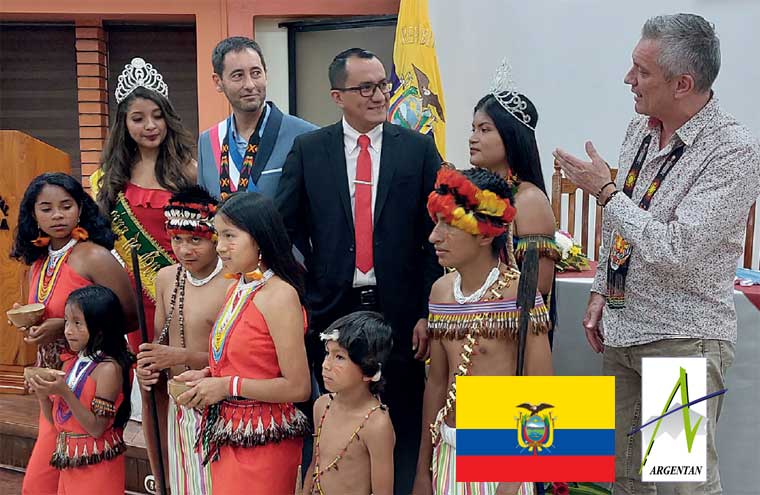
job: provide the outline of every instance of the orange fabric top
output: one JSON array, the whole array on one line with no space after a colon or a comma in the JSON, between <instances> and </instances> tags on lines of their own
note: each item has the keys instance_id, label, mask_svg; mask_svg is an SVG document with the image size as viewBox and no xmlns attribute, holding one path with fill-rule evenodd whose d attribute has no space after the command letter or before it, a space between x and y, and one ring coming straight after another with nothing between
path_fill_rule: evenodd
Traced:
<instances>
[{"instance_id":1,"label":"orange fabric top","mask_svg":"<svg viewBox=\"0 0 760 495\"><path fill-rule=\"evenodd\" d=\"M44 318L64 318L65 303L70 293L79 288L91 285L93 282L83 277L67 264L67 258L61 266L61 270L49 297L45 303L45 309ZM43 264L45 260L44 258L34 262L31 269L32 273L29 290L28 301L30 304L36 302L36 292L40 277ZM68 258L70 252L65 255Z\"/></svg>"},{"instance_id":2,"label":"orange fabric top","mask_svg":"<svg viewBox=\"0 0 760 495\"><path fill-rule=\"evenodd\" d=\"M65 304L71 292L82 287L92 285L93 282L83 277L67 264L70 251L63 256L65 256L55 283L45 304L44 319L55 318L64 318ZM38 346L36 366L60 369L61 365L61 354L67 351L68 345L65 337L61 337L50 343ZM37 289L45 259L36 260L31 268L32 272L28 294L28 304L36 302Z\"/></svg>"},{"instance_id":3,"label":"orange fabric top","mask_svg":"<svg viewBox=\"0 0 760 495\"><path fill-rule=\"evenodd\" d=\"M62 431L81 434L87 433L72 414L65 422L60 423L57 413L59 405L63 406L64 410L69 410L68 406L60 396L56 395L53 400L53 415L55 426L58 431ZM96 392L96 381L90 376L86 377L84 386L80 395L79 400L88 410L91 410L91 404ZM69 359L64 362L64 370L68 376L77 359ZM117 397L114 406L117 411L124 399L123 392L120 391ZM108 426L102 436L106 436L110 431L113 426L114 418L111 417Z\"/></svg>"},{"instance_id":4,"label":"orange fabric top","mask_svg":"<svg viewBox=\"0 0 760 495\"><path fill-rule=\"evenodd\" d=\"M213 343L214 331L211 332L209 342L209 361L212 376L217 377L238 375L245 378L262 379L270 379L282 376L277 356L275 345L264 317L254 302L256 291L249 298L237 319L230 330L224 345L220 361L216 364L213 357ZM228 297L234 297L235 284L228 291ZM303 308L305 323L306 319L306 312ZM304 327L304 334L307 328L306 322Z\"/></svg>"}]
</instances>

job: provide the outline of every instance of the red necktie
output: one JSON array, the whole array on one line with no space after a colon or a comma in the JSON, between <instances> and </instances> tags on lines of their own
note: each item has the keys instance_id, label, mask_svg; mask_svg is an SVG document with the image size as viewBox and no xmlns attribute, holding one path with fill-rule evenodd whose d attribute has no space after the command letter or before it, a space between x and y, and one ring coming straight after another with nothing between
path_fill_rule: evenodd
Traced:
<instances>
[{"instance_id":1,"label":"red necktie","mask_svg":"<svg viewBox=\"0 0 760 495\"><path fill-rule=\"evenodd\" d=\"M368 273L373 266L373 232L372 209L372 162L368 147L371 139L366 135L360 135L357 141L360 149L357 161L356 175L354 183L355 187L355 213L356 266L362 273Z\"/></svg>"}]
</instances>

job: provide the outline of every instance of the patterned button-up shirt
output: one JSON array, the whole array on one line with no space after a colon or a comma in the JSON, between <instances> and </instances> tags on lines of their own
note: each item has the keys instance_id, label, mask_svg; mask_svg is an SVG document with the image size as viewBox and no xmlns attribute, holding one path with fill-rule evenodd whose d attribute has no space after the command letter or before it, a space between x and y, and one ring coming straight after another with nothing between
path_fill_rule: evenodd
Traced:
<instances>
[{"instance_id":1,"label":"patterned button-up shirt","mask_svg":"<svg viewBox=\"0 0 760 495\"><path fill-rule=\"evenodd\" d=\"M750 131L722 110L714 96L705 106L679 129L663 149L659 149L661 126L651 127L646 116L637 116L629 125L620 153L617 187L621 189L642 140L651 132L652 140L631 199L621 192L615 195L604 209L600 257L592 291L607 295L606 271L611 238L616 230L631 244L632 250L625 288L625 307L621 309L604 308L602 324L606 345L616 347L632 346L672 338L700 338L725 340L735 343L737 335L733 288L735 270L742 251L748 210L760 194L760 144ZM647 210L639 209L639 202L670 152L679 144L686 144L683 155L666 177Z\"/></svg>"}]
</instances>

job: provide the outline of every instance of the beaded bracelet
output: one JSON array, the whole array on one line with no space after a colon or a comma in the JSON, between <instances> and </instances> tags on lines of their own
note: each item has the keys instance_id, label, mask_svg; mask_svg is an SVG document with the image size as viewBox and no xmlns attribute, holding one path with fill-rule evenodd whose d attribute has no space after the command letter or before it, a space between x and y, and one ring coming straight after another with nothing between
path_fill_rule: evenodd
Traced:
<instances>
[{"instance_id":1,"label":"beaded bracelet","mask_svg":"<svg viewBox=\"0 0 760 495\"><path fill-rule=\"evenodd\" d=\"M615 182L611 180L603 185L599 190L599 191L596 195L597 200L601 195L606 187L610 185L615 185Z\"/></svg>"},{"instance_id":2,"label":"beaded bracelet","mask_svg":"<svg viewBox=\"0 0 760 495\"><path fill-rule=\"evenodd\" d=\"M98 397L93 397L91 404L91 409L94 415L104 417L110 417L115 416L115 403Z\"/></svg>"},{"instance_id":3,"label":"beaded bracelet","mask_svg":"<svg viewBox=\"0 0 760 495\"><path fill-rule=\"evenodd\" d=\"M597 203L603 208L607 206L614 196L620 192L622 192L621 191L617 189L613 191L612 191L603 204L601 204Z\"/></svg>"},{"instance_id":4,"label":"beaded bracelet","mask_svg":"<svg viewBox=\"0 0 760 495\"><path fill-rule=\"evenodd\" d=\"M236 397L240 396L240 384L241 380L240 376L234 376L230 378L229 391L229 397Z\"/></svg>"}]
</instances>

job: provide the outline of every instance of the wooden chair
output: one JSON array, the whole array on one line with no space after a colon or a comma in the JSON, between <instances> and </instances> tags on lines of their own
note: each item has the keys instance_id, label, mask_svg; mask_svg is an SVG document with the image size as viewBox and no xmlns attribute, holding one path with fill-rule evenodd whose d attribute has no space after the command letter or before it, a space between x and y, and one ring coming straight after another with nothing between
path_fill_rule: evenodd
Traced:
<instances>
[{"instance_id":1,"label":"wooden chair","mask_svg":"<svg viewBox=\"0 0 760 495\"><path fill-rule=\"evenodd\" d=\"M587 193L581 190L569 179L564 176L558 163L555 159L554 166L554 172L552 176L552 192L551 203L556 223L561 229L562 225L562 195L568 195L568 217L566 230L576 239L576 194L581 193L581 229L580 242L583 252L589 259L598 260L601 240L602 214L602 208L596 205L596 200ZM590 214L591 208L595 208L595 219L593 227L593 251L590 251L589 246L591 242ZM611 169L612 180L616 179L617 169Z\"/></svg>"},{"instance_id":2,"label":"wooden chair","mask_svg":"<svg viewBox=\"0 0 760 495\"><path fill-rule=\"evenodd\" d=\"M744 253L743 264L744 268L753 269L752 262L754 251L754 245L755 223L757 201L751 207L747 220L747 224L745 238ZM758 264L755 268L760 270L760 258Z\"/></svg>"},{"instance_id":3,"label":"wooden chair","mask_svg":"<svg viewBox=\"0 0 760 495\"><path fill-rule=\"evenodd\" d=\"M587 193L581 190L565 176L555 159L554 166L554 172L552 176L552 196L551 201L556 223L561 229L562 221L562 195L568 195L568 217L566 230L576 239L576 195L579 191L582 196L581 227L580 240L583 252L589 259L598 260L601 238L602 216L602 208L597 206L594 199ZM748 215L744 246L743 267L752 269L754 249L755 223L757 202L752 205ZM590 211L592 207L596 209L593 230L594 234L593 243L593 251L589 251L591 224ZM617 169L611 169L612 180L616 179ZM753 268L760 269L760 259L757 266Z\"/></svg>"}]
</instances>

